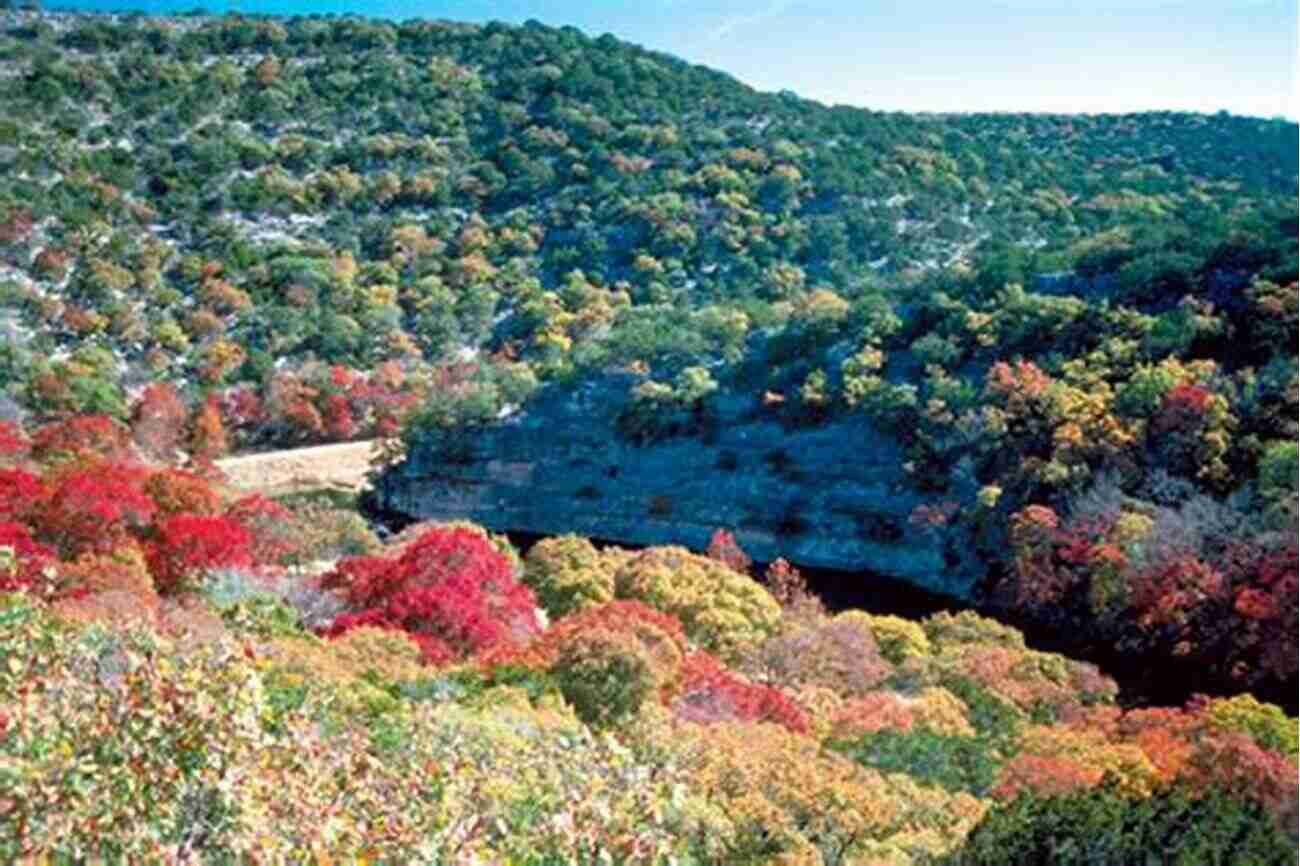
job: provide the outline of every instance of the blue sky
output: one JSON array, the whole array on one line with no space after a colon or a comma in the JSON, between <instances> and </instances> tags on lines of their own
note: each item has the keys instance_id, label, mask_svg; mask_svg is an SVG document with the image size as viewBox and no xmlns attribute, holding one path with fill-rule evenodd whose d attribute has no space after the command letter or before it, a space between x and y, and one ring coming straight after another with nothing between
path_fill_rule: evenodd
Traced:
<instances>
[{"instance_id":1,"label":"blue sky","mask_svg":"<svg viewBox=\"0 0 1300 866\"><path fill-rule=\"evenodd\" d=\"M595 36L604 32L725 71L762 90L789 89L809 98L886 110L1119 112L1163 109L1297 117L1297 0L890 0L434 0L47 0L47 6L164 11L195 8L275 13L354 12L391 18L436 17L473 21L534 19L553 25L571 24Z\"/></svg>"}]
</instances>

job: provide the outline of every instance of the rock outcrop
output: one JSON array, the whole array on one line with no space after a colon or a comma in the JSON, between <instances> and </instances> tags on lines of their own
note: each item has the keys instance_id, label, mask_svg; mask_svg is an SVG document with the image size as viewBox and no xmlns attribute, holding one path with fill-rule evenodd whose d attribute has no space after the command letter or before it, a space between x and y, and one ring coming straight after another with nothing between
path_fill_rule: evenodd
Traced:
<instances>
[{"instance_id":1,"label":"rock outcrop","mask_svg":"<svg viewBox=\"0 0 1300 866\"><path fill-rule=\"evenodd\" d=\"M376 487L381 508L419 519L469 519L496 531L554 534L571 532L601 540L633 545L678 543L700 550L716 528L732 529L743 548L758 561L782 557L806 567L881 575L966 600L980 567L959 536L942 527L923 530L908 523L913 508L925 500L907 484L900 445L861 418L849 418L813 428L785 428L748 397L715 395L709 406L709 421L699 433L638 445L617 433L617 419L637 378L629 374L611 374L571 387L548 386L530 401L526 410L472 434L451 460L434 441L412 443L405 461L389 470Z\"/></svg>"}]
</instances>

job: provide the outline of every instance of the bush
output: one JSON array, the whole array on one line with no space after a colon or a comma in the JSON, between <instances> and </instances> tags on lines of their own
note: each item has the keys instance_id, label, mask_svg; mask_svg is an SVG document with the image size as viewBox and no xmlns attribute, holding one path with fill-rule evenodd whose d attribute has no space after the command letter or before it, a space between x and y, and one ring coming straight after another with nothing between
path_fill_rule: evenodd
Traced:
<instances>
[{"instance_id":1,"label":"bush","mask_svg":"<svg viewBox=\"0 0 1300 866\"><path fill-rule=\"evenodd\" d=\"M178 591L185 583L215 568L250 565L252 561L248 551L250 537L240 524L228 517L176 514L164 519L156 528L148 549L149 566L158 592L164 594Z\"/></svg>"},{"instance_id":2,"label":"bush","mask_svg":"<svg viewBox=\"0 0 1300 866\"><path fill-rule=\"evenodd\" d=\"M838 618L864 617L873 635L882 655L893 664L901 664L908 659L928 656L931 651L930 642L922 625L913 621L890 615L875 615L854 611L850 611L840 614Z\"/></svg>"},{"instance_id":3,"label":"bush","mask_svg":"<svg viewBox=\"0 0 1300 866\"><path fill-rule=\"evenodd\" d=\"M638 712L645 700L655 694L660 684L655 674L655 664L646 648L634 635L606 629L569 633L559 645L550 672L561 692L583 722L594 727L609 727Z\"/></svg>"},{"instance_id":4,"label":"bush","mask_svg":"<svg viewBox=\"0 0 1300 866\"><path fill-rule=\"evenodd\" d=\"M533 545L525 559L523 581L533 589L541 606L553 620L583 609L610 601L614 598L613 574L620 557L619 552L600 552L587 540L573 534L544 539Z\"/></svg>"},{"instance_id":5,"label":"bush","mask_svg":"<svg viewBox=\"0 0 1300 866\"><path fill-rule=\"evenodd\" d=\"M621 564L614 576L615 593L618 598L639 600L680 620L688 636L701 647L726 659L735 657L742 647L758 642L775 632L781 613L777 602L754 581L706 557L696 555L680 547L657 547L644 550Z\"/></svg>"},{"instance_id":6,"label":"bush","mask_svg":"<svg viewBox=\"0 0 1300 866\"><path fill-rule=\"evenodd\" d=\"M1027 793L991 811L971 832L962 848L940 862L948 866L1003 866L1010 863L1061 866L1127 866L1137 863L1218 864L1238 866L1282 866L1297 861L1294 840L1276 828L1260 806L1214 792L1169 791L1144 799L1131 798L1108 786L1045 798Z\"/></svg>"},{"instance_id":7,"label":"bush","mask_svg":"<svg viewBox=\"0 0 1300 866\"><path fill-rule=\"evenodd\" d=\"M907 731L884 729L847 741L831 740L828 747L845 754L860 764L886 773L895 772L905 773L924 783L937 784L951 791L965 791L981 797L993 787L1002 760L983 738L942 734L924 728Z\"/></svg>"},{"instance_id":8,"label":"bush","mask_svg":"<svg viewBox=\"0 0 1300 866\"><path fill-rule=\"evenodd\" d=\"M1300 736L1296 719L1288 718L1279 707L1260 702L1250 694L1242 694L1228 699L1216 699L1209 702L1204 711L1208 725L1212 730L1227 731L1236 731L1247 734L1262 748L1288 755L1294 760L1297 756Z\"/></svg>"},{"instance_id":9,"label":"bush","mask_svg":"<svg viewBox=\"0 0 1300 866\"><path fill-rule=\"evenodd\" d=\"M765 681L795 690L815 685L827 687L844 696L862 695L878 687L892 672L892 667L882 656L870 631L861 620L841 616L830 619L822 619L804 627L795 627L769 638L744 654L738 665L742 669L754 672Z\"/></svg>"},{"instance_id":10,"label":"bush","mask_svg":"<svg viewBox=\"0 0 1300 866\"><path fill-rule=\"evenodd\" d=\"M321 588L339 590L352 610L339 616L327 631L336 636L356 627L368 625L406 630L422 645L429 662L441 663L504 643L524 644L539 631L532 590L515 580L511 563L482 532L459 527L429 529L393 557L353 557L342 560L336 569L321 580Z\"/></svg>"},{"instance_id":11,"label":"bush","mask_svg":"<svg viewBox=\"0 0 1300 866\"><path fill-rule=\"evenodd\" d=\"M769 685L750 682L727 670L712 656L701 652L688 655L682 664L681 683L670 706L674 715L683 720L705 724L729 721L765 721L780 725L796 733L805 734L809 731L810 722L806 713L779 689Z\"/></svg>"},{"instance_id":12,"label":"bush","mask_svg":"<svg viewBox=\"0 0 1300 866\"><path fill-rule=\"evenodd\" d=\"M947 644L989 643L1012 648L1024 649L1025 645L1023 635L1015 629L969 611L963 611L955 615L945 612L935 614L923 621L922 625L927 638L937 651Z\"/></svg>"}]
</instances>

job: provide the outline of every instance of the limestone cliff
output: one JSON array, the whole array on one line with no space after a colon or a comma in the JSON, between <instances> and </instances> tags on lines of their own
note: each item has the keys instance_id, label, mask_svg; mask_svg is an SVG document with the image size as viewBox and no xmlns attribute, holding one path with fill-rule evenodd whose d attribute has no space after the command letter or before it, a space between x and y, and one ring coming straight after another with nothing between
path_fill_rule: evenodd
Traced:
<instances>
[{"instance_id":1,"label":"limestone cliff","mask_svg":"<svg viewBox=\"0 0 1300 866\"><path fill-rule=\"evenodd\" d=\"M676 543L703 549L715 528L730 528L750 556L767 562L780 556L803 566L882 575L960 598L968 598L979 564L948 530L920 530L907 522L913 507L924 500L907 484L898 441L875 430L862 418L850 418L814 428L789 429L771 419L750 397L719 395L710 402L710 421L700 433L643 444L629 442L615 431L618 415L636 378L628 374L611 374L572 387L545 387L522 412L473 433L452 461L432 442L414 442L405 461L389 470L376 487L381 507L416 518L466 518L494 530L545 534L572 533L632 545Z\"/></svg>"}]
</instances>

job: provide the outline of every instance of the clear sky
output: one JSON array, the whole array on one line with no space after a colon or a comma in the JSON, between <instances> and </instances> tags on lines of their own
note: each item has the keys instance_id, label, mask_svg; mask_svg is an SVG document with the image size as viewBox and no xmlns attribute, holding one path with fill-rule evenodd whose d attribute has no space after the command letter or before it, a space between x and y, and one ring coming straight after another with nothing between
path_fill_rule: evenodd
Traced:
<instances>
[{"instance_id":1,"label":"clear sky","mask_svg":"<svg viewBox=\"0 0 1300 866\"><path fill-rule=\"evenodd\" d=\"M551 25L572 24L592 35L605 33L720 69L762 90L790 89L805 97L884 110L1115 112L1169 109L1297 118L1297 1L1293 0L644 0L184 0L47 0L46 6L161 12L195 8L288 14L355 12L398 19L428 17L485 22L493 19L518 23L532 18Z\"/></svg>"}]
</instances>

